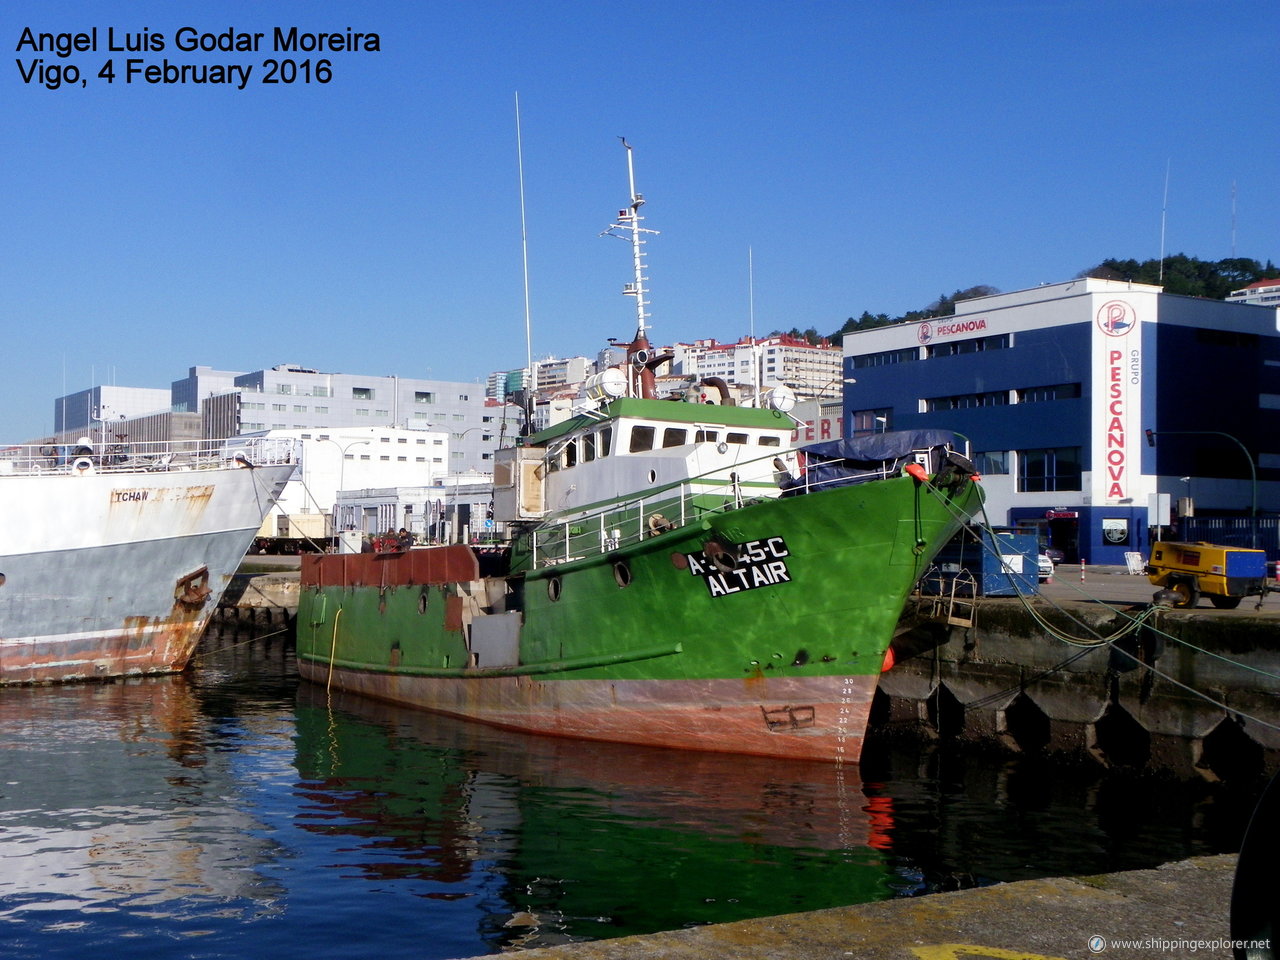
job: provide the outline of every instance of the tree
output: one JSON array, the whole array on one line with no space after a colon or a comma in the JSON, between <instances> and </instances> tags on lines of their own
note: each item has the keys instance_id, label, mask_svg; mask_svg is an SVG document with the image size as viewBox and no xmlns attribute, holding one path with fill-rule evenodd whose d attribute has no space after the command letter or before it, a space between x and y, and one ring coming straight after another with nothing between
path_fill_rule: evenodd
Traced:
<instances>
[{"instance_id":1,"label":"tree","mask_svg":"<svg viewBox=\"0 0 1280 960\"><path fill-rule=\"evenodd\" d=\"M1203 261L1180 253L1163 258L1144 261L1109 259L1081 273L1077 276L1130 281L1161 286L1169 293L1213 299L1224 299L1233 291L1247 286L1256 281L1276 274L1276 270L1270 261L1264 266L1249 258L1230 258L1219 261Z\"/></svg>"},{"instance_id":2,"label":"tree","mask_svg":"<svg viewBox=\"0 0 1280 960\"><path fill-rule=\"evenodd\" d=\"M1196 259L1180 253L1160 260L1108 259L1076 276L1117 280L1164 286L1166 292L1215 299L1225 299L1232 291L1241 289L1261 279L1280 277L1280 270L1268 259L1264 265L1250 258L1230 258L1215 262ZM894 318L882 313L873 315L865 309L857 319L851 316L829 339L836 342L845 334L893 324L913 323L954 315L957 302L1000 293L997 287L978 285L939 296L925 307ZM798 337L809 334L793 329L792 334Z\"/></svg>"}]
</instances>

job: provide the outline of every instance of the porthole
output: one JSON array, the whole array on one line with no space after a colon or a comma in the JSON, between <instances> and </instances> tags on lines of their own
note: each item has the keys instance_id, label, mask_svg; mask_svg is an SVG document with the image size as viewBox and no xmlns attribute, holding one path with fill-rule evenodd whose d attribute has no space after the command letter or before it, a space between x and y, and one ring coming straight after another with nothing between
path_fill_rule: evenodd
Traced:
<instances>
[{"instance_id":1,"label":"porthole","mask_svg":"<svg viewBox=\"0 0 1280 960\"><path fill-rule=\"evenodd\" d=\"M425 614L427 611L429 603L429 597L428 593L425 589L420 595L418 602L418 610L419 614Z\"/></svg>"},{"instance_id":2,"label":"porthole","mask_svg":"<svg viewBox=\"0 0 1280 960\"><path fill-rule=\"evenodd\" d=\"M6 579L4 574L0 572L0 586L4 585Z\"/></svg>"},{"instance_id":3,"label":"porthole","mask_svg":"<svg viewBox=\"0 0 1280 960\"><path fill-rule=\"evenodd\" d=\"M656 471L652 469L648 471L648 479L651 484L657 481L657 477Z\"/></svg>"},{"instance_id":4,"label":"porthole","mask_svg":"<svg viewBox=\"0 0 1280 960\"><path fill-rule=\"evenodd\" d=\"M560 577L553 577L548 580L547 589L548 597L554 603L560 599L562 586Z\"/></svg>"},{"instance_id":5,"label":"porthole","mask_svg":"<svg viewBox=\"0 0 1280 960\"><path fill-rule=\"evenodd\" d=\"M630 585L633 579L633 576L628 564L624 561L616 561L613 566L613 570L614 578L620 588L624 588Z\"/></svg>"}]
</instances>

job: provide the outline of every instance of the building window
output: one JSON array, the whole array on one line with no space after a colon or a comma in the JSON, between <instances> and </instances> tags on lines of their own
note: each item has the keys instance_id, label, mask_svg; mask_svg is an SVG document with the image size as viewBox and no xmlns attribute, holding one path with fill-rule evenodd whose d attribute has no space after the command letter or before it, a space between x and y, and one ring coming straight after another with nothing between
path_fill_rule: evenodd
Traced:
<instances>
[{"instance_id":1,"label":"building window","mask_svg":"<svg viewBox=\"0 0 1280 960\"><path fill-rule=\"evenodd\" d=\"M957 395L946 397L926 398L924 405L924 410L931 413L955 410L1009 405L1009 391L1005 391L991 391L982 393Z\"/></svg>"},{"instance_id":2,"label":"building window","mask_svg":"<svg viewBox=\"0 0 1280 960\"><path fill-rule=\"evenodd\" d=\"M318 414L328 414L330 409L326 406L318 406L313 409Z\"/></svg>"},{"instance_id":3,"label":"building window","mask_svg":"<svg viewBox=\"0 0 1280 960\"><path fill-rule=\"evenodd\" d=\"M369 416L369 408L356 408L354 412L355 416Z\"/></svg>"},{"instance_id":4,"label":"building window","mask_svg":"<svg viewBox=\"0 0 1280 960\"><path fill-rule=\"evenodd\" d=\"M930 345L927 349L929 358L937 358L982 352L999 349L1007 349L1012 345L1008 334L979 338L973 338Z\"/></svg>"},{"instance_id":5,"label":"building window","mask_svg":"<svg viewBox=\"0 0 1280 960\"><path fill-rule=\"evenodd\" d=\"M851 415L851 427L854 436L862 433L885 432L890 429L891 419L891 408L880 408L855 411Z\"/></svg>"},{"instance_id":6,"label":"building window","mask_svg":"<svg viewBox=\"0 0 1280 960\"><path fill-rule=\"evenodd\" d=\"M298 413L306 413L308 408L304 405L293 405L293 412Z\"/></svg>"},{"instance_id":7,"label":"building window","mask_svg":"<svg viewBox=\"0 0 1280 960\"><path fill-rule=\"evenodd\" d=\"M1040 402L1064 399L1076 399L1081 397L1081 386L1078 382L1039 387L1025 388L1015 391L1018 404Z\"/></svg>"},{"instance_id":8,"label":"building window","mask_svg":"<svg viewBox=\"0 0 1280 960\"><path fill-rule=\"evenodd\" d=\"M424 404L431 404L435 402L435 398L433 392L421 391L416 391L414 397L415 403Z\"/></svg>"},{"instance_id":9,"label":"building window","mask_svg":"<svg viewBox=\"0 0 1280 960\"><path fill-rule=\"evenodd\" d=\"M1019 451L1017 456L1018 466L1017 488L1019 492L1039 492L1078 491L1082 489L1079 447Z\"/></svg>"},{"instance_id":10,"label":"building window","mask_svg":"<svg viewBox=\"0 0 1280 960\"><path fill-rule=\"evenodd\" d=\"M282 383L277 385L277 393L282 394L293 394L293 385Z\"/></svg>"},{"instance_id":11,"label":"building window","mask_svg":"<svg viewBox=\"0 0 1280 960\"><path fill-rule=\"evenodd\" d=\"M981 475L1007 475L1009 471L1009 456L1008 451L989 451L976 454L974 461L977 472Z\"/></svg>"},{"instance_id":12,"label":"building window","mask_svg":"<svg viewBox=\"0 0 1280 960\"><path fill-rule=\"evenodd\" d=\"M372 400L374 394L372 388L356 387L352 389L352 398L356 400Z\"/></svg>"},{"instance_id":13,"label":"building window","mask_svg":"<svg viewBox=\"0 0 1280 960\"><path fill-rule=\"evenodd\" d=\"M852 366L856 369L871 367L891 365L899 363L914 361L919 359L919 349L913 347L852 357Z\"/></svg>"},{"instance_id":14,"label":"building window","mask_svg":"<svg viewBox=\"0 0 1280 960\"><path fill-rule=\"evenodd\" d=\"M287 404L272 404L272 410L276 412L283 412L287 410Z\"/></svg>"}]
</instances>

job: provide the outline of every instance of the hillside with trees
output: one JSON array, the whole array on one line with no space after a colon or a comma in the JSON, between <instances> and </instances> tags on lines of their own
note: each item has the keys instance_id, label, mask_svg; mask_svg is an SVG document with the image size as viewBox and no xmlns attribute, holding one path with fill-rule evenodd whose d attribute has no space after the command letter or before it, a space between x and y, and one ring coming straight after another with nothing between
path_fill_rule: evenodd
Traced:
<instances>
[{"instance_id":1,"label":"hillside with trees","mask_svg":"<svg viewBox=\"0 0 1280 960\"><path fill-rule=\"evenodd\" d=\"M1229 293L1266 278L1280 277L1280 270L1269 260L1264 264L1249 258L1229 258L1217 261L1204 261L1181 254L1163 258L1163 271L1160 259L1151 259L1147 261L1107 259L1075 276L1119 280L1163 286L1167 293L1224 300ZM940 296L923 308L894 318L884 313L873 314L866 310L858 317L849 317L839 329L825 338L837 343L847 333L889 325L916 322L954 315L956 302L999 293L998 289L985 285L977 285ZM817 344L822 338L814 327L805 330L775 331L772 335L785 334Z\"/></svg>"}]
</instances>

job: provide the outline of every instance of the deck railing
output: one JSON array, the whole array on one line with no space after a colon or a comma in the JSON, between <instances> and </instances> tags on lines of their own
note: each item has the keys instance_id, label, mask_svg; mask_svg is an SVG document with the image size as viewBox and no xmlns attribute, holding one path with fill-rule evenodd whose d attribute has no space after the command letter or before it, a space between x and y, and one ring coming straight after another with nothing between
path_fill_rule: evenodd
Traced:
<instances>
[{"instance_id":1,"label":"deck railing","mask_svg":"<svg viewBox=\"0 0 1280 960\"><path fill-rule=\"evenodd\" d=\"M84 442L13 445L0 447L0 476L63 475L99 473L154 472L204 470L224 468L234 463L248 466L298 463L296 441L290 438L233 438L221 440L188 440L112 443Z\"/></svg>"},{"instance_id":2,"label":"deck railing","mask_svg":"<svg viewBox=\"0 0 1280 960\"><path fill-rule=\"evenodd\" d=\"M731 468L721 467L704 474L648 489L633 498L617 502L598 512L576 516L538 527L531 534L532 563L535 568L555 565L610 552L708 516L737 509L750 500L777 497L785 493L780 487L770 487L741 480L741 468L778 458L781 452L775 449L760 457L734 464ZM883 463L857 477L810 483L806 474L786 491L787 496L816 492L827 487L877 480L900 473L902 459ZM747 472L752 476L761 476L759 470Z\"/></svg>"}]
</instances>

